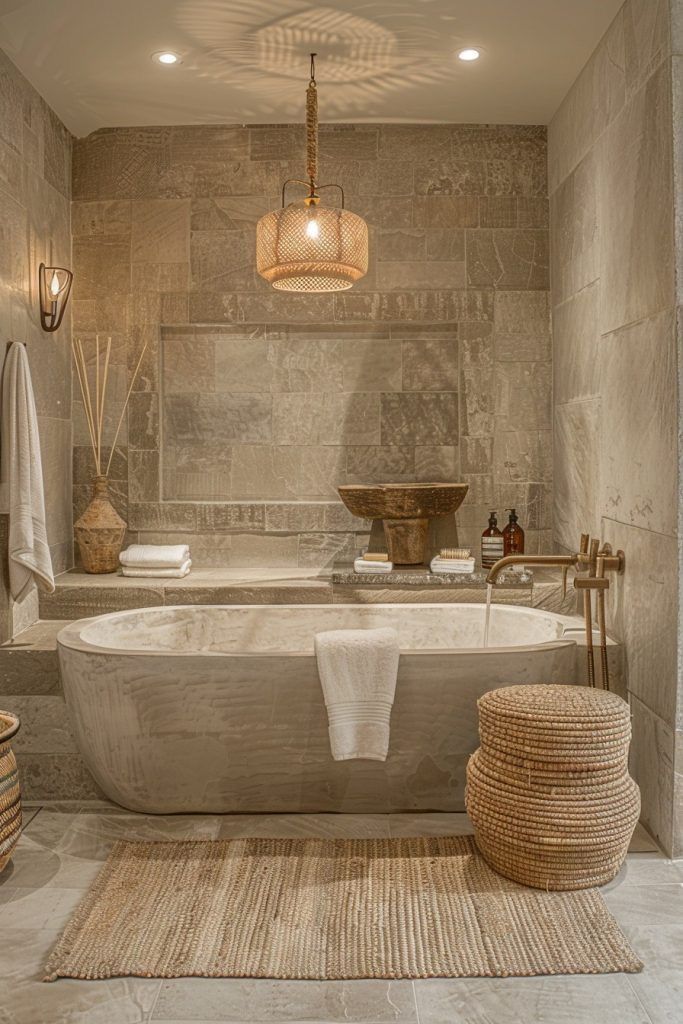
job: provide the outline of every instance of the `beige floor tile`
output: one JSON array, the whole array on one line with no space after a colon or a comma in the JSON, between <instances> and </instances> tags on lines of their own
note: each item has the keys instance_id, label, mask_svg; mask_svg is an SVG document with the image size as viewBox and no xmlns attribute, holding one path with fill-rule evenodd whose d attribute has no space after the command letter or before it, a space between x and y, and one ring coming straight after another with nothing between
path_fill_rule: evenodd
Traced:
<instances>
[{"instance_id":1,"label":"beige floor tile","mask_svg":"<svg viewBox=\"0 0 683 1024\"><path fill-rule=\"evenodd\" d=\"M653 1024L673 1024L683 1019L683 918L679 926L638 926L625 928L625 933L646 966L641 974L629 976L630 983L650 1017Z\"/></svg>"},{"instance_id":2,"label":"beige floor tile","mask_svg":"<svg viewBox=\"0 0 683 1024\"><path fill-rule=\"evenodd\" d=\"M420 1024L650 1024L649 1019L625 975L494 979L469 979L417 981L415 987Z\"/></svg>"},{"instance_id":3,"label":"beige floor tile","mask_svg":"<svg viewBox=\"0 0 683 1024\"><path fill-rule=\"evenodd\" d=\"M109 814L79 813L66 831L58 845L58 852L92 860L105 860L114 842L121 840L145 840L160 841L176 839L212 839L217 837L221 820L221 815L167 815Z\"/></svg>"},{"instance_id":4,"label":"beige floor tile","mask_svg":"<svg viewBox=\"0 0 683 1024\"><path fill-rule=\"evenodd\" d=\"M2 915L2 930L9 929L30 929L63 928L66 924L83 896L82 890L74 889L14 887L0 889L0 907Z\"/></svg>"},{"instance_id":5,"label":"beige floor tile","mask_svg":"<svg viewBox=\"0 0 683 1024\"><path fill-rule=\"evenodd\" d=\"M683 860L672 861L659 854L635 854L628 857L620 873L620 878L624 884L633 885L650 885L683 883Z\"/></svg>"},{"instance_id":6,"label":"beige floor tile","mask_svg":"<svg viewBox=\"0 0 683 1024\"><path fill-rule=\"evenodd\" d=\"M3 925L2 964L0 987L0 1020L5 1024L135 1024L148 1020L161 984L158 979L115 979L107 981L90 982L61 979L53 983L43 983L44 965L60 933L53 929L6 929Z\"/></svg>"},{"instance_id":7,"label":"beige floor tile","mask_svg":"<svg viewBox=\"0 0 683 1024\"><path fill-rule=\"evenodd\" d=\"M163 981L153 1016L153 1020L176 1020L242 1022L295 1022L299 1020L333 1022L417 1022L412 985L410 981L348 981L344 982L280 981L245 979L179 979Z\"/></svg>"},{"instance_id":8,"label":"beige floor tile","mask_svg":"<svg viewBox=\"0 0 683 1024\"><path fill-rule=\"evenodd\" d=\"M605 901L621 927L665 925L679 925L683 920L683 884L628 885L624 884L603 893Z\"/></svg>"}]
</instances>

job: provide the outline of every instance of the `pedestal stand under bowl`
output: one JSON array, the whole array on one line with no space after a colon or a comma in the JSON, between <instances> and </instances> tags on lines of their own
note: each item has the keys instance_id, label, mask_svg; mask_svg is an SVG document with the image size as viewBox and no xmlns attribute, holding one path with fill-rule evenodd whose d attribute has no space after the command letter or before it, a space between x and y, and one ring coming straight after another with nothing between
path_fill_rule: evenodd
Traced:
<instances>
[{"instance_id":1,"label":"pedestal stand under bowl","mask_svg":"<svg viewBox=\"0 0 683 1024\"><path fill-rule=\"evenodd\" d=\"M394 564L405 565L421 564L425 561L428 524L430 519L455 513L462 503L468 491L468 485L461 483L431 483L397 484L390 483L374 485L356 484L339 486L338 492L345 506L352 514L365 519L382 519L389 557Z\"/></svg>"}]
</instances>

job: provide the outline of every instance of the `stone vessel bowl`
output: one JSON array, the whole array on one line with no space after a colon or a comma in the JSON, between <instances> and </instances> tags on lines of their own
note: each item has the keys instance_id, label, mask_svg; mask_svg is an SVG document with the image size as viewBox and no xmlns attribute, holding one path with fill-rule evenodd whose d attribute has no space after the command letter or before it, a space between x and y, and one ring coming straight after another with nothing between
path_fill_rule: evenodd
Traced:
<instances>
[{"instance_id":1,"label":"stone vessel bowl","mask_svg":"<svg viewBox=\"0 0 683 1024\"><path fill-rule=\"evenodd\" d=\"M435 483L389 484L372 485L358 484L339 486L338 492L346 508L353 514L362 518L382 520L390 560L396 564L422 564L425 559L428 524L430 519L455 513L462 503L468 491L468 485L463 483Z\"/></svg>"}]
</instances>

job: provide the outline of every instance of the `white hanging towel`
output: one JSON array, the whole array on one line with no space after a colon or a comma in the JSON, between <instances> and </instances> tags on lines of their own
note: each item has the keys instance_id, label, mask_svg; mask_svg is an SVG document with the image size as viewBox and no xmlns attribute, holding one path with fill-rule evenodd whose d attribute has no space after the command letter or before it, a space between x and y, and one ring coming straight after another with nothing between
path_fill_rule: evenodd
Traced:
<instances>
[{"instance_id":1,"label":"white hanging towel","mask_svg":"<svg viewBox=\"0 0 683 1024\"><path fill-rule=\"evenodd\" d=\"M151 569L181 569L190 558L190 550L187 544L171 545L156 545L134 544L121 552L119 557L121 565L128 568Z\"/></svg>"},{"instance_id":2,"label":"white hanging towel","mask_svg":"<svg viewBox=\"0 0 683 1024\"><path fill-rule=\"evenodd\" d=\"M390 718L395 692L400 653L397 632L390 628L361 630L341 630L318 633L315 637L315 653L327 711L332 755L336 761L357 758L385 761L388 753L390 733Z\"/></svg>"},{"instance_id":3,"label":"white hanging towel","mask_svg":"<svg viewBox=\"0 0 683 1024\"><path fill-rule=\"evenodd\" d=\"M22 598L34 581L42 591L50 593L55 589L53 571L47 538L41 455L36 411L28 358L23 344L15 342L10 346L5 359L2 384L1 450L0 460L2 479L9 515L9 539L8 548L10 591L15 600Z\"/></svg>"}]
</instances>

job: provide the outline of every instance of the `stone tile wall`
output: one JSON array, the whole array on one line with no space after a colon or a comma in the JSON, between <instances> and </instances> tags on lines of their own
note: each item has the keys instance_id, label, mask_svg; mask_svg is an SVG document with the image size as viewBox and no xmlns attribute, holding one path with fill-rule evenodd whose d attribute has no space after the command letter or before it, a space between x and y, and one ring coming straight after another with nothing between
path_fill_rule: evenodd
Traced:
<instances>
[{"instance_id":1,"label":"stone tile wall","mask_svg":"<svg viewBox=\"0 0 683 1024\"><path fill-rule=\"evenodd\" d=\"M672 64L676 73L680 59L672 55L669 0L627 0L549 126L554 402L554 526L557 543L573 550L583 529L626 551L627 573L610 591L610 627L625 644L634 728L631 767L642 789L644 822L667 850L683 853L683 787L679 785L676 812L673 801L675 728L682 704L678 681L678 414L674 224L673 136L682 114L672 114ZM678 207L683 193L677 181Z\"/></svg>"},{"instance_id":2,"label":"stone tile wall","mask_svg":"<svg viewBox=\"0 0 683 1024\"><path fill-rule=\"evenodd\" d=\"M533 551L549 539L551 470L551 383L548 299L548 219L545 128L532 126L322 126L320 180L342 182L349 207L367 218L371 234L371 264L367 277L349 293L305 296L274 292L255 272L254 230L260 214L278 205L281 182L304 167L303 125L120 129L100 131L74 145L74 329L81 335L112 334L115 342L114 386L121 396L144 343L148 346L113 469L115 497L133 536L148 540L190 539L197 564L325 566L352 555L367 533L336 504L336 485L348 480L460 478L470 482L470 495L458 518L461 540L477 548L489 507L517 506ZM87 502L90 472L82 410L75 408L75 513Z\"/></svg>"},{"instance_id":3,"label":"stone tile wall","mask_svg":"<svg viewBox=\"0 0 683 1024\"><path fill-rule=\"evenodd\" d=\"M9 340L26 343L37 408L47 511L47 530L54 570L61 573L73 564L71 497L71 328L69 308L59 332L47 335L40 327L38 296L38 266L42 262L71 266L70 206L72 137L51 109L0 50L0 343L3 360ZM38 617L37 595L31 594L18 606L11 601L6 585L7 515L0 514L1 553L0 579L0 642Z\"/></svg>"}]
</instances>

